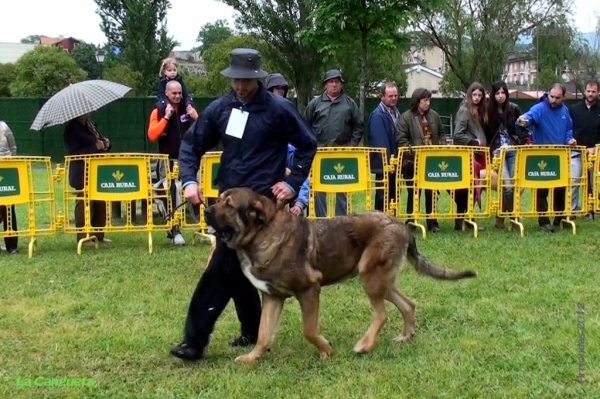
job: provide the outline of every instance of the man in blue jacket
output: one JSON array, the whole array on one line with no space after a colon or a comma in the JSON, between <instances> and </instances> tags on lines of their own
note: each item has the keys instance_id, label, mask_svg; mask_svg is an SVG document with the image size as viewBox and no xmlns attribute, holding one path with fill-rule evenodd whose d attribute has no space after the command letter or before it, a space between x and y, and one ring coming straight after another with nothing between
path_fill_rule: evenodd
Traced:
<instances>
[{"instance_id":1,"label":"man in blue jacket","mask_svg":"<svg viewBox=\"0 0 600 399\"><path fill-rule=\"evenodd\" d=\"M220 193L234 187L247 187L276 201L288 201L294 198L308 175L317 147L316 140L292 104L268 92L259 80L268 74L261 69L259 52L252 49L234 49L230 56L230 66L220 73L231 79L231 89L229 93L213 102L207 107L193 127L185 134L181 144L179 158L180 177L183 184L185 198L194 205L199 204L202 198L202 193L196 180L200 161L204 154L221 142L223 146L220 166L216 181ZM261 307L258 292L243 274L236 252L218 239L213 255L192 296L185 325L183 342L171 349L171 355L187 360L198 360L202 359L215 323L229 301L233 298L241 325L241 336L229 343L233 346L251 345L256 342L260 320ZM296 147L294 167L286 178L286 167L288 142Z\"/></svg>"},{"instance_id":2,"label":"man in blue jacket","mask_svg":"<svg viewBox=\"0 0 600 399\"><path fill-rule=\"evenodd\" d=\"M544 94L536 104L527 112L517 119L516 124L524 127L533 125L532 145L576 145L576 141L573 137L573 122L567 106L563 103L566 92L564 85L556 83L552 87L549 93ZM561 212L565 210L566 194L566 187L559 187L554 189L554 212ZM548 212L547 197L549 193L549 189L537 189L536 194L537 207L536 212ZM554 232L553 226L559 226L563 217L556 216L551 226L549 217L539 217L538 222L541 229L547 232Z\"/></svg>"},{"instance_id":3,"label":"man in blue jacket","mask_svg":"<svg viewBox=\"0 0 600 399\"><path fill-rule=\"evenodd\" d=\"M396 123L401 114L397 108L398 94L397 84L391 82L386 82L381 85L380 96L381 100L380 104L373 110L368 119L368 142L370 147L377 148L385 148L388 163L391 156L397 154L398 150L396 142ZM371 164L371 172L376 174L376 180L381 181L383 178L383 163L380 154L372 154L370 162ZM396 195L396 182L394 172L388 175L388 204ZM375 195L375 209L384 212L384 191L378 188Z\"/></svg>"}]
</instances>

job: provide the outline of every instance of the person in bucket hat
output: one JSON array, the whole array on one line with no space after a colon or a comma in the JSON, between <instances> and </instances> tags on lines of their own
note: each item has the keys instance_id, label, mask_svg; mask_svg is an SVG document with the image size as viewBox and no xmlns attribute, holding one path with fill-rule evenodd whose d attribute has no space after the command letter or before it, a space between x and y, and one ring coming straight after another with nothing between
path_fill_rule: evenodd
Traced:
<instances>
[{"instance_id":1,"label":"person in bucket hat","mask_svg":"<svg viewBox=\"0 0 600 399\"><path fill-rule=\"evenodd\" d=\"M260 53L252 49L235 49L231 52L230 65L220 73L231 79L231 90L224 96L210 103L182 140L179 155L179 170L186 200L197 206L202 200L202 192L197 181L198 170L203 155L221 142L223 147L220 168L215 180L219 193L234 187L247 187L275 201L291 201L297 196L303 183L308 177L317 148L316 140L292 103L281 99L268 92L260 80L268 74L261 69ZM245 346L256 344L261 312L261 303L257 290L243 273L236 251L229 248L223 240L219 238L205 271L195 289L191 299L184 328L183 341L169 351L173 356L186 360L201 360L217 320L229 301L233 298L241 329L241 335L229 342L230 346ZM296 147L291 173L286 175L288 142ZM230 119L238 118L236 124L227 129ZM226 238L221 233L217 232L217 237Z\"/></svg>"},{"instance_id":2,"label":"person in bucket hat","mask_svg":"<svg viewBox=\"0 0 600 399\"><path fill-rule=\"evenodd\" d=\"M363 136L364 130L364 119L355 101L344 93L343 86L344 82L340 70L332 69L326 72L323 81L325 88L324 92L311 100L305 110L305 118L309 124L316 138L319 147L333 147L358 146ZM327 202L326 193L318 192L315 195L315 213L317 217L325 217L327 213ZM347 193L336 193L335 216L347 215Z\"/></svg>"}]
</instances>

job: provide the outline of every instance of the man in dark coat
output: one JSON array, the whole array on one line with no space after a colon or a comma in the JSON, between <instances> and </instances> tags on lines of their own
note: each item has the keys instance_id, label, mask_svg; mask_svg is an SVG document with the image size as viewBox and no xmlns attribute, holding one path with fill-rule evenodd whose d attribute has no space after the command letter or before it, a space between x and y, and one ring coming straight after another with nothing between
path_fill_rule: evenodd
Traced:
<instances>
[{"instance_id":1,"label":"man in dark coat","mask_svg":"<svg viewBox=\"0 0 600 399\"><path fill-rule=\"evenodd\" d=\"M89 114L85 114L70 121L66 124L63 135L65 151L65 155L69 156L105 153L109 151L112 147L110 141L99 132L96 124L92 122ZM69 182L71 187L76 190L83 190L85 180L85 166L83 160L71 162L69 169ZM90 223L92 227L104 227L106 223L106 202L102 201L90 201ZM77 200L75 207L75 224L79 229L85 225L85 205L83 200ZM103 232L96 232L90 235L95 236L100 243L109 243L112 241L105 237ZM77 233L77 242L86 237L86 233ZM83 245L95 245L90 240ZM83 191L81 191L76 195L83 198Z\"/></svg>"},{"instance_id":2,"label":"man in dark coat","mask_svg":"<svg viewBox=\"0 0 600 399\"><path fill-rule=\"evenodd\" d=\"M261 69L259 52L252 49L233 49L230 58L230 66L220 73L224 76L230 78L232 91L209 105L195 124L184 136L179 155L180 176L183 183L185 198L193 204L198 204L203 197L196 178L201 156L221 142L223 147L220 166L216 181L220 193L232 187L247 187L276 201L289 201L295 197L308 176L317 146L315 138L291 103L269 92L259 80L268 74ZM260 320L261 307L258 292L243 274L236 252L219 240L205 272L199 281L191 300L186 321L183 342L171 349L171 355L187 360L198 360L202 358L217 319L231 298L233 298L241 325L241 336L233 340L230 345L250 345L256 342ZM286 177L287 146L289 142L296 147L295 162L290 174Z\"/></svg>"}]
</instances>

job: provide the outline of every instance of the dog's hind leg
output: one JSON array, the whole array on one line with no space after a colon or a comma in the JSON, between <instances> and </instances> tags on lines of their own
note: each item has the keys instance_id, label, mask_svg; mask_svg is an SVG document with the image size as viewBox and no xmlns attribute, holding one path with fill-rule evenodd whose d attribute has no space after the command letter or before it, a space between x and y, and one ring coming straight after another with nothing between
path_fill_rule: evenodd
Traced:
<instances>
[{"instance_id":1,"label":"dog's hind leg","mask_svg":"<svg viewBox=\"0 0 600 399\"><path fill-rule=\"evenodd\" d=\"M258 360L271 346L273 342L275 333L280 319L285 299L263 293L263 299L260 324L259 329L257 342L256 344L250 353L237 357L234 361L246 363L252 363Z\"/></svg>"},{"instance_id":2,"label":"dog's hind leg","mask_svg":"<svg viewBox=\"0 0 600 399\"><path fill-rule=\"evenodd\" d=\"M303 331L307 340L317 347L320 354L321 359L326 359L332 355L333 351L331 346L327 340L322 336L319 330L319 314L320 294L321 288L319 284L316 284L307 290L297 295L301 310L303 319Z\"/></svg>"},{"instance_id":3,"label":"dog's hind leg","mask_svg":"<svg viewBox=\"0 0 600 399\"><path fill-rule=\"evenodd\" d=\"M414 335L415 325L415 304L408 298L399 291L395 284L390 285L387 292L386 299L394 304L403 316L404 322L404 326L402 334L395 338L394 341L399 342L404 342L409 340Z\"/></svg>"},{"instance_id":4,"label":"dog's hind leg","mask_svg":"<svg viewBox=\"0 0 600 399\"><path fill-rule=\"evenodd\" d=\"M369 298L371 303L373 315L372 321L366 333L357 343L354 348L354 353L367 353L371 351L376 341L377 336L387 321L387 316L384 299L386 295L390 279L388 275L391 271L391 267L387 267L381 264L382 260L374 256L370 256L366 250L359 263L359 270L361 282L365 291Z\"/></svg>"}]
</instances>

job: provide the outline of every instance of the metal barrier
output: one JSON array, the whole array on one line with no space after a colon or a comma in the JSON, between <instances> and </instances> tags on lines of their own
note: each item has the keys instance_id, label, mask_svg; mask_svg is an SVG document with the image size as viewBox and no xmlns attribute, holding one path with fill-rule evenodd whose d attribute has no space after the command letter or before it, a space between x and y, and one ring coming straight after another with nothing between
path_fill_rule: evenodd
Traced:
<instances>
[{"instance_id":1,"label":"metal barrier","mask_svg":"<svg viewBox=\"0 0 600 399\"><path fill-rule=\"evenodd\" d=\"M167 170L165 178L167 182L166 187L170 187L170 183L177 175L170 170L168 155L158 154L120 153L122 154L96 154L65 157L65 167L60 171L66 175L64 182L64 213L61 217L65 233L77 233L78 237L77 253L81 254L82 245L87 242L93 242L98 249L98 235L110 232L148 232L149 253L153 252L152 231L169 231L172 227L172 220L165 217L173 209L171 196L169 190L154 186L152 180L152 163L156 161L163 162ZM147 212L145 221L137 223L132 212L132 201L144 200L162 210L161 220L156 222L152 211ZM125 218L117 220L113 219L110 210L110 202L126 202ZM74 210L76 215L74 224L70 218Z\"/></svg>"},{"instance_id":2,"label":"metal barrier","mask_svg":"<svg viewBox=\"0 0 600 399\"><path fill-rule=\"evenodd\" d=\"M28 252L29 259L33 256L37 236L54 234L57 230L54 182L57 177L52 174L51 158L38 156L27 157L15 156L11 157L0 158L0 210L1 208L0 218L5 223L6 231L0 231L0 238L11 237L29 237ZM25 227L14 218L19 216L27 222ZM44 174L34 173L34 170Z\"/></svg>"},{"instance_id":3,"label":"metal barrier","mask_svg":"<svg viewBox=\"0 0 600 399\"><path fill-rule=\"evenodd\" d=\"M326 147L317 149L311 168L310 181L308 218L325 218L362 211L374 209L375 193L380 190L383 200L383 210L388 212L388 174L394 170L388 164L385 149L361 147ZM383 170L389 173L382 173L382 179L376 179L371 172L370 158L373 154L381 156L383 164Z\"/></svg>"},{"instance_id":4,"label":"metal barrier","mask_svg":"<svg viewBox=\"0 0 600 399\"><path fill-rule=\"evenodd\" d=\"M393 213L400 219L406 219L408 225L421 229L423 238L426 238L426 227L416 220L420 219L431 220L454 219L460 222L463 232L468 225L473 231L476 238L478 234L478 227L474 219L486 218L490 216L492 203L491 198L491 180L489 174L479 174L480 169L491 165L489 151L485 148L449 145L450 146L422 146L399 149L398 156L393 158L391 163L396 166L396 198L392 205ZM477 165L477 175L474 169ZM476 202L479 210L475 208Z\"/></svg>"},{"instance_id":5,"label":"metal barrier","mask_svg":"<svg viewBox=\"0 0 600 399\"><path fill-rule=\"evenodd\" d=\"M588 172L590 164L586 156L586 148L578 146L574 147L557 145L530 145L506 147L501 149L499 158L494 160L498 167L498 201L497 214L501 217L509 217L511 224L519 228L521 237L525 235L521 218L538 217L540 224L550 224L549 217L555 217L554 225L570 224L573 234L576 234L576 226L571 217L585 215L593 204L593 199L587 198ZM514 174L512 178L503 175L506 167L506 159L509 154L514 157ZM579 210L572 209L573 190L580 190L583 199ZM579 169L581 176L573 176L575 171L572 167L572 155L579 154L581 165ZM512 190L514 201L511 205L504 202L510 200L510 196L501 195L506 190Z\"/></svg>"},{"instance_id":6,"label":"metal barrier","mask_svg":"<svg viewBox=\"0 0 600 399\"><path fill-rule=\"evenodd\" d=\"M600 158L599 154L600 150L600 145L596 145L594 154L588 154L588 170L590 171L589 176L591 180L590 185L590 189L588 195L588 209L596 213L600 212Z\"/></svg>"}]
</instances>

